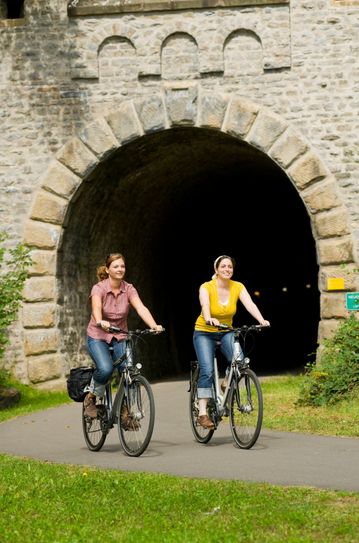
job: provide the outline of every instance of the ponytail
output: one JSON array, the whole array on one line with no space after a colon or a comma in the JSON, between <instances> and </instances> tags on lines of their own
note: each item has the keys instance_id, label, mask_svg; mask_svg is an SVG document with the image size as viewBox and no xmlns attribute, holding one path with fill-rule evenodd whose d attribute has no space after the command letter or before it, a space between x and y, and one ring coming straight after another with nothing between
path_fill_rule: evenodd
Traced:
<instances>
[{"instance_id":1,"label":"ponytail","mask_svg":"<svg viewBox=\"0 0 359 543\"><path fill-rule=\"evenodd\" d=\"M98 280L101 281L107 279L109 276L106 270L106 266L104 265L102 265L97 268L96 273Z\"/></svg>"}]
</instances>

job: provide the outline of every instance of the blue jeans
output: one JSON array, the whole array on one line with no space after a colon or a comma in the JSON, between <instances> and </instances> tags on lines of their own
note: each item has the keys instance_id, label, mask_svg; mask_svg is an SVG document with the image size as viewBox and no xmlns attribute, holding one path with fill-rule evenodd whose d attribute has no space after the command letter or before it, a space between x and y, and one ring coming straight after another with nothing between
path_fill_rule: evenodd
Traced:
<instances>
[{"instance_id":1,"label":"blue jeans","mask_svg":"<svg viewBox=\"0 0 359 543\"><path fill-rule=\"evenodd\" d=\"M220 343L220 349L229 364L232 360L233 354L234 336L233 332L220 333L214 332L215 333L208 332L194 331L193 342L200 368L198 384L198 398L212 398L213 394L212 389L214 373L214 365L215 349L217 344Z\"/></svg>"},{"instance_id":2,"label":"blue jeans","mask_svg":"<svg viewBox=\"0 0 359 543\"><path fill-rule=\"evenodd\" d=\"M118 341L114 338L112 340L110 344L102 340L87 337L87 347L90 355L96 366L90 386L90 391L99 396L103 396L105 391L105 386L114 371L113 362L121 356L125 352L126 344L126 340ZM122 365L117 368L120 372L122 368ZM113 351L109 349L112 347Z\"/></svg>"}]
</instances>

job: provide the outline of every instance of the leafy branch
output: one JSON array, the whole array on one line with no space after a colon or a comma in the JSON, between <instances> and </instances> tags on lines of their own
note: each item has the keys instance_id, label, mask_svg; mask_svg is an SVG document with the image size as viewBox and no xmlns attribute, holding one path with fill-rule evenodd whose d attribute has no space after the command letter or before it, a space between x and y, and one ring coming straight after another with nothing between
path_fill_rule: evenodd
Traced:
<instances>
[{"instance_id":1,"label":"leafy branch","mask_svg":"<svg viewBox=\"0 0 359 543\"><path fill-rule=\"evenodd\" d=\"M8 327L16 320L17 314L23 298L22 293L25 281L28 275L28 270L32 262L29 248L19 243L13 248L6 248L5 243L8 236L3 230L0 234L0 358L3 356L6 344L8 343Z\"/></svg>"}]
</instances>

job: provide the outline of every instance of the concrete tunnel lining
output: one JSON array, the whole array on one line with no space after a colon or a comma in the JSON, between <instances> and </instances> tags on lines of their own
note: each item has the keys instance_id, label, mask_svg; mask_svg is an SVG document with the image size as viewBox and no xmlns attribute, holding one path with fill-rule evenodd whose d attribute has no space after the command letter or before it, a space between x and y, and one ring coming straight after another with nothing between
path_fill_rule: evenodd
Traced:
<instances>
[{"instance_id":1,"label":"concrete tunnel lining","mask_svg":"<svg viewBox=\"0 0 359 543\"><path fill-rule=\"evenodd\" d=\"M147 352L146 373L153 378L184 373L194 355L191 340L194 319L199 311L198 290L199 284L211 277L213 259L219 254L228 253L236 257L239 266L234 278L244 282L252 294L255 289L266 290L266 295L257 300L262 312L276 324L275 339L266 338L256 353L259 357L257 369L271 368L275 371L293 368L305 362L304 355L315 350L319 310L315 247L306 210L297 192L286 175L268 156L244 142L217 131L193 128L175 128L142 137L121 147L108 159L100 164L84 182L67 212L66 224L58 259L58 276L60 283L61 327L72 332L63 334L63 349L77 360L84 357L84 335L89 313L88 293L95 279L95 269L108 252L120 251L126 256L127 280L135 284L143 300L158 320L166 326L167 334L149 345ZM311 315L310 322L306 324L294 317L292 334L281 344L286 331L282 329L289 312L299 310L282 304L283 315L273 308L279 305L278 296L282 296L281 288L287 286L294 289L296 283L311 284L311 293L299 290L290 303L303 304L303 292L307 296ZM299 348L300 355L288 360L288 345L309 333L309 344ZM274 361L273 349L282 350L281 360ZM142 325L132 313L130 325Z\"/></svg>"}]
</instances>

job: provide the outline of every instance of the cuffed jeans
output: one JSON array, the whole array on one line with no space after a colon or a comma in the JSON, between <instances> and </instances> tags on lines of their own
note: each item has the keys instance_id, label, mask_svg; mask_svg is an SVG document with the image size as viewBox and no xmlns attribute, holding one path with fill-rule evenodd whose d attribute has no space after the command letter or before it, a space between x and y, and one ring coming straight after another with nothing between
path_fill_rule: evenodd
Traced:
<instances>
[{"instance_id":1,"label":"cuffed jeans","mask_svg":"<svg viewBox=\"0 0 359 543\"><path fill-rule=\"evenodd\" d=\"M220 343L220 349L229 364L232 360L233 354L234 336L233 332L220 333L214 332L215 333L208 332L194 331L193 342L200 368L197 393L199 399L209 398L213 397L214 358L217 344Z\"/></svg>"},{"instance_id":2,"label":"cuffed jeans","mask_svg":"<svg viewBox=\"0 0 359 543\"><path fill-rule=\"evenodd\" d=\"M113 362L119 358L125 351L126 345L126 340L118 341L113 337L110 344L103 340L102 340L87 337L87 347L90 355L96 366L91 383L88 390L97 396L102 397L105 392L105 386L112 374L114 369ZM117 368L120 372L122 368L122 365ZM109 349L112 347L113 351Z\"/></svg>"}]
</instances>

